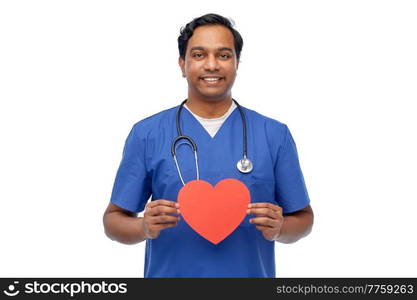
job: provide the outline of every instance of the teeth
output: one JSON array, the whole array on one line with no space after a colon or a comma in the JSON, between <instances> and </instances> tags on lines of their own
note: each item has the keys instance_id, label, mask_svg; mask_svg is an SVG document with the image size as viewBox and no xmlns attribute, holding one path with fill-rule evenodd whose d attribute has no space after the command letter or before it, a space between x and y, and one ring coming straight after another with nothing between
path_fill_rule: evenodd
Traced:
<instances>
[{"instance_id":1,"label":"teeth","mask_svg":"<svg viewBox=\"0 0 417 300\"><path fill-rule=\"evenodd\" d=\"M219 78L203 78L203 80L210 81L216 81L221 79Z\"/></svg>"}]
</instances>

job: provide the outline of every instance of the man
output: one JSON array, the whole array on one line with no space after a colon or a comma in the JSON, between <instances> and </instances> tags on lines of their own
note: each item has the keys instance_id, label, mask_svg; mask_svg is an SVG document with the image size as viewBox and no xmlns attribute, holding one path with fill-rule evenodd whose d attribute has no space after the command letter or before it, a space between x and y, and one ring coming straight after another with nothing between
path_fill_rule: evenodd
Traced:
<instances>
[{"instance_id":1,"label":"man","mask_svg":"<svg viewBox=\"0 0 417 300\"><path fill-rule=\"evenodd\" d=\"M275 266L274 249L275 242L292 243L309 234L313 224L313 213L298 159L295 143L286 125L240 106L232 100L231 90L236 77L243 40L227 18L214 14L208 14L193 20L182 29L178 41L180 55L179 65L188 83L188 96L179 120L184 135L192 137L198 146L198 171L188 144L179 145L176 154L178 161L174 161L171 151L172 141L179 135L176 128L178 106L161 112L135 124L127 139L113 189L111 201L103 217L105 231L108 237L121 243L132 244L146 240L145 277L275 277ZM212 244L197 233L180 217L181 209L177 201L178 192L185 183L195 179L196 174L214 186L223 179L234 178L244 183L250 192L251 198L244 220L231 234L218 244ZM237 170L236 163L242 156L242 130L245 126L244 117L246 122L247 157L253 161L253 170L247 173ZM144 217L137 217L137 213L144 210ZM241 109L244 114L243 118L239 113Z\"/></svg>"}]
</instances>

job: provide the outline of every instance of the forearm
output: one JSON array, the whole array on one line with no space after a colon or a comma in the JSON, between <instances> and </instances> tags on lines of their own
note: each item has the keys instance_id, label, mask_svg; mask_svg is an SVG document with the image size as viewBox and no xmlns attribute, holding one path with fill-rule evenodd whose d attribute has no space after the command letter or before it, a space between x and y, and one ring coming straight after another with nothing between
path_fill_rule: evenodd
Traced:
<instances>
[{"instance_id":1,"label":"forearm","mask_svg":"<svg viewBox=\"0 0 417 300\"><path fill-rule=\"evenodd\" d=\"M121 243L126 244L135 244L143 241L146 239L143 227L143 217L138 217L128 216L121 212L111 212L113 213L106 214L103 219L106 234L110 239L115 240Z\"/></svg>"},{"instance_id":2,"label":"forearm","mask_svg":"<svg viewBox=\"0 0 417 300\"><path fill-rule=\"evenodd\" d=\"M312 213L302 211L292 215L284 216L284 220L283 224L281 228L280 234L276 241L287 244L293 243L306 236L311 232L313 224L313 220L314 218Z\"/></svg>"}]
</instances>

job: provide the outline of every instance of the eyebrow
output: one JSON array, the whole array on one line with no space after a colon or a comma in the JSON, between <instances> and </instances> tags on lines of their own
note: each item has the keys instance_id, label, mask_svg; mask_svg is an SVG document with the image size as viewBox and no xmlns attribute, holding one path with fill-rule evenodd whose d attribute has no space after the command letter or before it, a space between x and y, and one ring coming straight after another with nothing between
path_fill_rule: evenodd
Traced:
<instances>
[{"instance_id":1,"label":"eyebrow","mask_svg":"<svg viewBox=\"0 0 417 300\"><path fill-rule=\"evenodd\" d=\"M233 50L231 48L227 47L220 47L216 49L219 51L228 51L233 52ZM196 47L192 47L190 50L191 53L194 50L205 50L205 48L200 46L194 46Z\"/></svg>"}]
</instances>

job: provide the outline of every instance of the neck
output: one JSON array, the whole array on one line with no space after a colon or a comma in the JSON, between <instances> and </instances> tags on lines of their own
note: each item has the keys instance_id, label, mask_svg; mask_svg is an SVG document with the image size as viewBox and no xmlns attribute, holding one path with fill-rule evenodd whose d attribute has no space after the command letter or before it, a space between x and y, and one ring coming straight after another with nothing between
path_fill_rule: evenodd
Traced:
<instances>
[{"instance_id":1,"label":"neck","mask_svg":"<svg viewBox=\"0 0 417 300\"><path fill-rule=\"evenodd\" d=\"M217 118L223 116L227 112L230 107L232 103L232 99L231 95L220 99L212 100L208 101L200 98L194 97L189 96L186 103L188 108L195 114L203 118Z\"/></svg>"}]
</instances>

